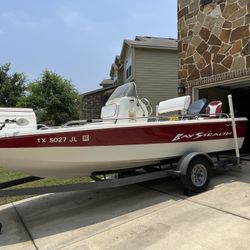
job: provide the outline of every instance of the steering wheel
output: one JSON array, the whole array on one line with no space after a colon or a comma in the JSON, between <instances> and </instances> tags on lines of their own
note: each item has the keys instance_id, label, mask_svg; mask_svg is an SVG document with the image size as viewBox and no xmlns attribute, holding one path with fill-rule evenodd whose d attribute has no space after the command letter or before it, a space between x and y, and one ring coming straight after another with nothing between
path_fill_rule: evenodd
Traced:
<instances>
[{"instance_id":1,"label":"steering wheel","mask_svg":"<svg viewBox=\"0 0 250 250\"><path fill-rule=\"evenodd\" d=\"M141 98L140 100L146 107L148 112L148 116L150 116L152 114L153 110L151 105L148 99L146 98Z\"/></svg>"}]
</instances>

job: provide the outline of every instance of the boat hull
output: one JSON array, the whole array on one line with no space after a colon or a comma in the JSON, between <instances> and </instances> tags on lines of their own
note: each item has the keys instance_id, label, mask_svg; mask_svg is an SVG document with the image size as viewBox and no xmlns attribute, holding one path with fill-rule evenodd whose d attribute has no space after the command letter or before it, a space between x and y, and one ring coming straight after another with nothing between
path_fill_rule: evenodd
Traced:
<instances>
[{"instance_id":1,"label":"boat hull","mask_svg":"<svg viewBox=\"0 0 250 250\"><path fill-rule=\"evenodd\" d=\"M138 145L116 146L84 147L69 147L64 148L60 147L50 148L35 148L5 149L0 151L1 163L2 166L8 166L8 168L32 175L37 176L44 177L67 178L79 176L89 176L92 172L123 169L136 167L151 164L158 164L162 159L174 158L190 152L205 152L207 153L220 151L231 150L234 146L234 141L231 139L221 139L219 140L214 140L204 143L204 141L198 142L175 143ZM241 146L245 138L239 138L237 143ZM1 157L4 155L8 155L11 157Z\"/></svg>"},{"instance_id":2,"label":"boat hull","mask_svg":"<svg viewBox=\"0 0 250 250\"><path fill-rule=\"evenodd\" d=\"M187 153L196 151L208 153L224 151L230 150L234 148L234 142L232 132L232 128L228 119L220 121L205 121L195 122L187 121L180 124L180 122L163 122L156 125L152 124L124 126L125 125L101 127L85 128L81 130L73 129L43 132L6 138L0 138L0 165L7 168L23 172L31 175L43 177L68 178L79 176L88 176L94 172L131 168L151 164L156 164L165 159L179 157ZM243 143L246 130L246 120L239 120L237 123L238 141L240 149Z\"/></svg>"}]
</instances>

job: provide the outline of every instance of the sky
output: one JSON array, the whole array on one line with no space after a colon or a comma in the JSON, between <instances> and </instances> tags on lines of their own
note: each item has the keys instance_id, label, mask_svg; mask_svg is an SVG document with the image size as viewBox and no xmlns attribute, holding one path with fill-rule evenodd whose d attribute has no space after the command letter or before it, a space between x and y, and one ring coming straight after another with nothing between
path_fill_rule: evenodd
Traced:
<instances>
[{"instance_id":1,"label":"sky","mask_svg":"<svg viewBox=\"0 0 250 250\"><path fill-rule=\"evenodd\" d=\"M10 62L12 72L23 72L27 75L28 82L39 78L43 70L47 69L56 73L71 81L80 93L91 91L101 87L99 85L103 79L109 78L110 69L116 55L120 54L124 39L134 39L136 35L177 38L177 7L176 0L128 0L124 1L116 0L43 0L39 1L29 0L4 0L0 2L0 64Z\"/></svg>"}]
</instances>

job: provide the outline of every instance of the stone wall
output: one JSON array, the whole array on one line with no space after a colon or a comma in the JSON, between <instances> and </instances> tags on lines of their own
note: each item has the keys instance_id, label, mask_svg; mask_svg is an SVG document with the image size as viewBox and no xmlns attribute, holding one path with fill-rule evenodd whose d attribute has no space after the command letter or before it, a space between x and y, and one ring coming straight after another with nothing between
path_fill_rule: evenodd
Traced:
<instances>
[{"instance_id":1,"label":"stone wall","mask_svg":"<svg viewBox=\"0 0 250 250\"><path fill-rule=\"evenodd\" d=\"M179 83L183 83L195 81L204 78L220 74L225 74L244 69L250 68L250 0L214 0L202 7L200 0L178 0L178 30L179 44L178 48L179 52Z\"/></svg>"},{"instance_id":2,"label":"stone wall","mask_svg":"<svg viewBox=\"0 0 250 250\"><path fill-rule=\"evenodd\" d=\"M107 88L105 88L95 91L92 93L84 94L81 96L80 113L79 117L81 120L96 119L100 119L101 109L103 107L110 96L112 92L116 87L108 87L109 91L107 91Z\"/></svg>"}]
</instances>

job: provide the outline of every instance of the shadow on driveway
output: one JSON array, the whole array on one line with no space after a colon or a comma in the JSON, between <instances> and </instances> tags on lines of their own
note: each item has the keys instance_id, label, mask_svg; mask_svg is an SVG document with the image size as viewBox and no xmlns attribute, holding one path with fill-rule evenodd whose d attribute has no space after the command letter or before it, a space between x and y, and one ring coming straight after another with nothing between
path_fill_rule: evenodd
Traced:
<instances>
[{"instance_id":1,"label":"shadow on driveway","mask_svg":"<svg viewBox=\"0 0 250 250\"><path fill-rule=\"evenodd\" d=\"M50 247L52 249L65 246L72 241L83 240L97 234L108 230L117 226L175 204L187 198L183 194L183 190L179 180L169 178L165 180L148 182L141 185L134 185L95 192L80 192L57 194L52 194L38 197L28 200L15 203L15 208L20 216L19 219L13 211L14 207L4 207L0 212L0 220L3 224L3 232L0 236L0 245L2 247L28 241L32 238L37 246L45 246L44 248ZM239 182L250 183L250 165L248 162L244 167L229 171L216 171L212 179L210 190L214 191L216 189L234 182ZM20 223L20 217L25 226ZM24 231L26 226L28 233ZM8 227L8 224L15 228Z\"/></svg>"}]
</instances>

